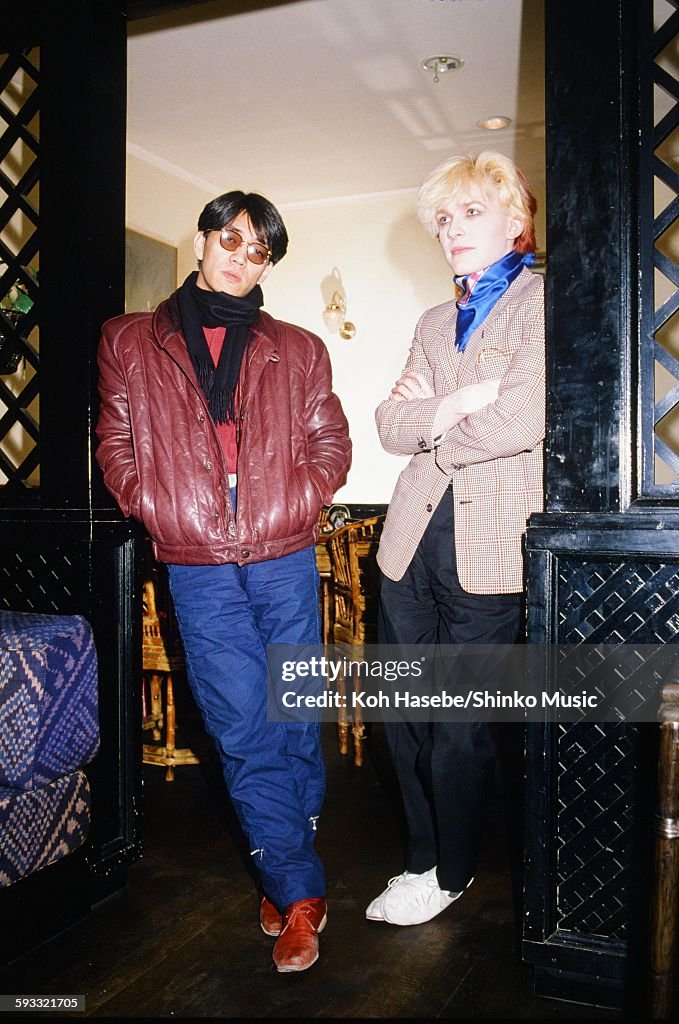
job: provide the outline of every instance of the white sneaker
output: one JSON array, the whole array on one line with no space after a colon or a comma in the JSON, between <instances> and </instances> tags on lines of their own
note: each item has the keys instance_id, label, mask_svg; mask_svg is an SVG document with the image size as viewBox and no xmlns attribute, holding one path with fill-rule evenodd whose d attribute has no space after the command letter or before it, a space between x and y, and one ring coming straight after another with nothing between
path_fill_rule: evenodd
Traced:
<instances>
[{"instance_id":1,"label":"white sneaker","mask_svg":"<svg viewBox=\"0 0 679 1024\"><path fill-rule=\"evenodd\" d=\"M385 893L382 908L383 917L386 922L397 925L415 925L427 922L447 908L461 896L463 892L448 892L440 889L436 875L436 866L421 875L415 875L405 879L395 887ZM465 888L471 886L472 878Z\"/></svg>"},{"instance_id":2,"label":"white sneaker","mask_svg":"<svg viewBox=\"0 0 679 1024\"><path fill-rule=\"evenodd\" d=\"M379 896L372 900L366 909L365 915L368 920L379 921L385 921L384 912L384 900L394 887L399 885L405 880L421 877L404 870L402 874L393 877L389 879L387 887Z\"/></svg>"}]
</instances>

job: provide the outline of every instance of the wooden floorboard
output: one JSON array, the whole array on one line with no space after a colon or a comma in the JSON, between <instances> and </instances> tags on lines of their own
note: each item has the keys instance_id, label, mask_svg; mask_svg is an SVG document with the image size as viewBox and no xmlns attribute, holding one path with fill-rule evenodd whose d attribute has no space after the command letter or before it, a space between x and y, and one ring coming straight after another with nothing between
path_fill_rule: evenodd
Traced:
<instances>
[{"instance_id":1,"label":"wooden floorboard","mask_svg":"<svg viewBox=\"0 0 679 1024\"><path fill-rule=\"evenodd\" d=\"M258 900L244 847L231 813L217 764L177 768L175 783L165 783L163 768L145 765L144 807L145 855L130 871L127 889L96 908L86 919L0 971L0 991L7 993L56 994L85 993L88 1002L84 1016L109 1020L195 1018L334 1018L615 1020L619 1013L535 997L531 988L531 968L520 961L505 811L499 778L477 878L461 900L425 927L399 928L364 920L364 907L403 866L403 841L398 796L381 730L374 726L362 769L337 753L333 726L324 726L329 790L317 843L328 874L329 923L321 938L321 959L304 974L278 975L270 959L273 942L258 929Z\"/></svg>"}]
</instances>

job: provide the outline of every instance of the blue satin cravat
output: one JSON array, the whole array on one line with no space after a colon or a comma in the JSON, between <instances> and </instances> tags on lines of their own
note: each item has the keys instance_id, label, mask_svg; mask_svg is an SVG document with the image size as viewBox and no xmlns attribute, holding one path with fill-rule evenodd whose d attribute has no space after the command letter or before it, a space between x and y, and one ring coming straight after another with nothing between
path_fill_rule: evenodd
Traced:
<instances>
[{"instance_id":1,"label":"blue satin cravat","mask_svg":"<svg viewBox=\"0 0 679 1024\"><path fill-rule=\"evenodd\" d=\"M532 265L535 261L535 253L522 254L513 250L488 267L476 284L467 300L463 301L464 296L456 302L458 310L456 324L455 345L460 351L464 351L471 334L481 325L496 302L518 275L524 265ZM465 292L468 276L454 277L455 284Z\"/></svg>"}]
</instances>

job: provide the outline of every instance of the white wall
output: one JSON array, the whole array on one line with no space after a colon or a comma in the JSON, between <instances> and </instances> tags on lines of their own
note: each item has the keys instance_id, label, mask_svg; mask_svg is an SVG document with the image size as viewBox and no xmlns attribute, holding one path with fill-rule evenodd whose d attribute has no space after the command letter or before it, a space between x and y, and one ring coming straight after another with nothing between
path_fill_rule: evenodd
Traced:
<instances>
[{"instance_id":1,"label":"white wall","mask_svg":"<svg viewBox=\"0 0 679 1024\"><path fill-rule=\"evenodd\" d=\"M355 453L347 484L337 493L337 500L361 503L387 503L404 461L381 451L374 423L374 409L398 377L406 359L416 321L424 309L452 297L452 278L436 244L414 218L414 191L353 198L296 206L279 206L291 239L287 256L273 270L263 286L266 310L278 318L299 324L317 333L327 344L333 368L334 385L348 417ZM191 245L199 212L212 196L131 155L128 160L128 226L178 246L178 281L196 267ZM327 331L321 314L333 291L332 277L339 272L347 300L347 318L356 325L356 336L348 342ZM539 245L544 245L544 234L539 230Z\"/></svg>"},{"instance_id":2,"label":"white wall","mask_svg":"<svg viewBox=\"0 0 679 1024\"><path fill-rule=\"evenodd\" d=\"M416 320L426 307L451 297L451 277L434 241L427 236L413 214L414 192L295 208L281 208L292 243L284 260L274 269L264 286L267 307L278 317L300 323L317 333L327 343L333 367L334 385L348 417L355 456L347 484L337 493L338 500L369 503L388 502L404 460L386 454L379 445L374 420L374 408L388 393L406 361ZM347 300L347 319L356 325L355 337L348 341L328 332L321 315L333 292L332 275L338 270Z\"/></svg>"},{"instance_id":3,"label":"white wall","mask_svg":"<svg viewBox=\"0 0 679 1024\"><path fill-rule=\"evenodd\" d=\"M204 205L215 197L193 184L179 179L164 170L136 157L128 151L127 158L126 215L127 227L176 246L178 250L178 263L177 276L180 283L197 266L192 248L198 217Z\"/></svg>"}]
</instances>

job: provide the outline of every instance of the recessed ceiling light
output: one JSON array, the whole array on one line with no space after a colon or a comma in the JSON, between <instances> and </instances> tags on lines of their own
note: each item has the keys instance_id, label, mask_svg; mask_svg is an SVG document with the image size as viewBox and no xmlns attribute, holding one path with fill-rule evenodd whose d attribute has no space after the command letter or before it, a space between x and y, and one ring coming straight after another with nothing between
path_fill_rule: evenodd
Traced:
<instances>
[{"instance_id":1,"label":"recessed ceiling light","mask_svg":"<svg viewBox=\"0 0 679 1024\"><path fill-rule=\"evenodd\" d=\"M509 117L502 115L496 115L479 121L477 126L490 130L499 130L508 127L512 122Z\"/></svg>"}]
</instances>

